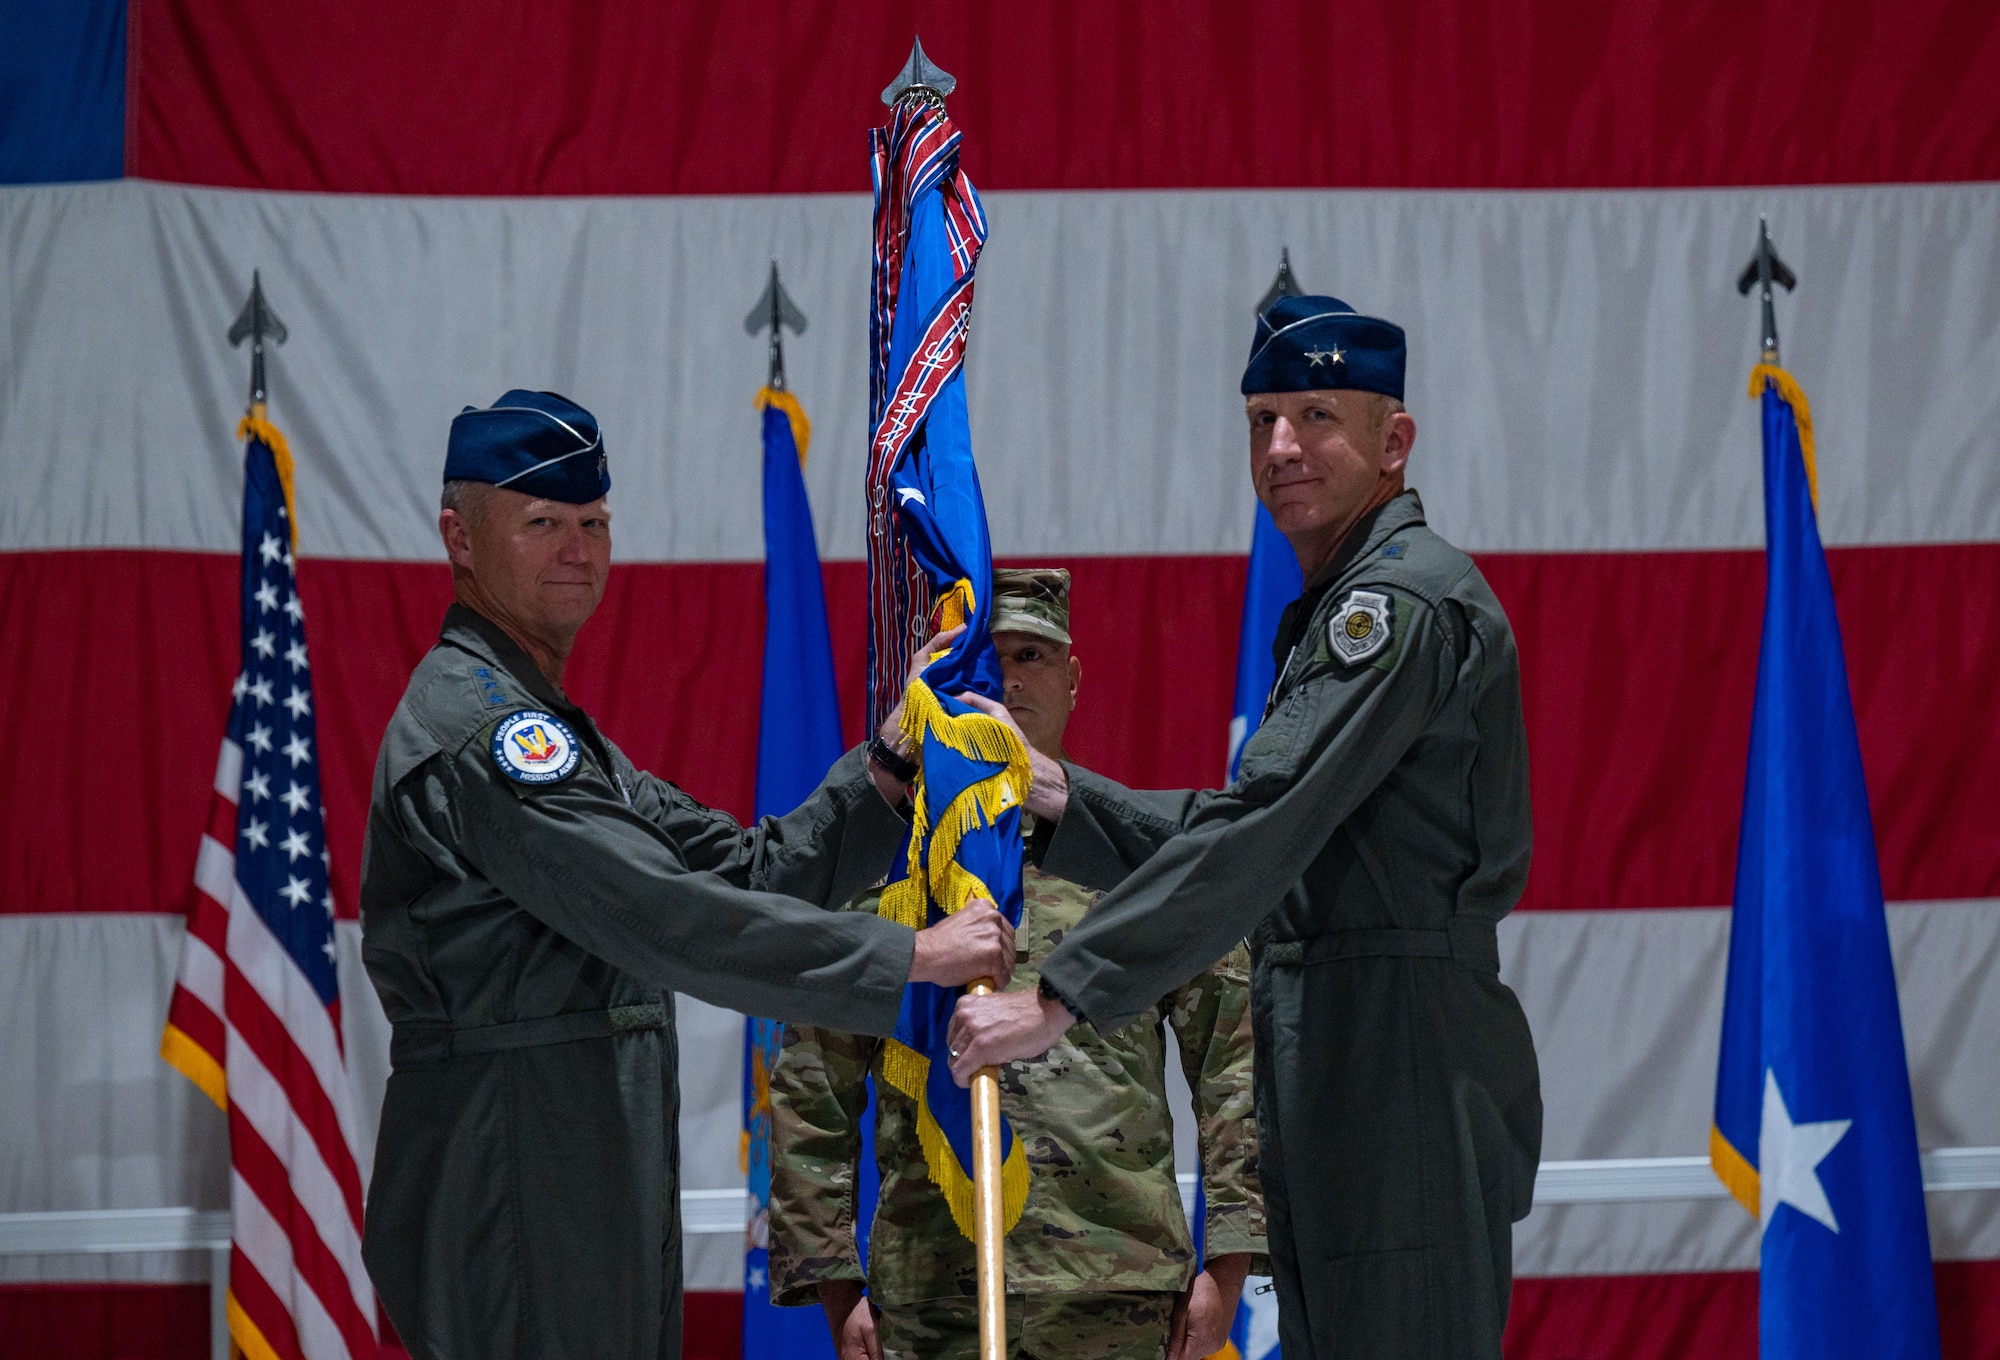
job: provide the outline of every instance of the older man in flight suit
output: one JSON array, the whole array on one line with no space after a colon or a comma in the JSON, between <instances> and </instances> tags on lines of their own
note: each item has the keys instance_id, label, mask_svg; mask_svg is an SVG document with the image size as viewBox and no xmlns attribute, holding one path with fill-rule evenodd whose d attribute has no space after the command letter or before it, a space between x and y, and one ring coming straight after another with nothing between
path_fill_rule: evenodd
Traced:
<instances>
[{"instance_id":1,"label":"older man in flight suit","mask_svg":"<svg viewBox=\"0 0 2000 1360\"><path fill-rule=\"evenodd\" d=\"M1248 953L1240 941L1194 980L1165 992L1115 1034L1077 1025L1039 1060L1012 1062L1001 1070L1001 1105L1026 1149L1032 1178L1022 1218L1006 1238L1007 1316L1016 1354L1050 1360L1196 1360L1225 1344L1245 1275L1265 1249L1253 1106ZM773 1299L782 1304L823 1303L841 1360L940 1360L977 1355L974 1254L925 1168L914 1103L881 1079L882 1042L818 1028L786 1026L783 1054L770 1080L773 1132L770 1237ZM991 626L1004 680L1004 703L1035 748L1060 757L1082 667L1070 650L1068 572L1057 568L996 571ZM1014 987L1033 989L1035 967L1087 914L1101 894L1029 863ZM1206 1199L1205 1258L1198 1266L1176 1188L1163 1021L1169 1021L1191 1091ZM882 1175L866 1270L855 1249L855 1200L867 1075L877 1078L876 1148ZM850 908L874 913L879 889Z\"/></svg>"},{"instance_id":2,"label":"older man in flight suit","mask_svg":"<svg viewBox=\"0 0 2000 1360\"><path fill-rule=\"evenodd\" d=\"M1285 1360L1499 1360L1511 1278L1511 1224L1528 1212L1540 1146L1541 1105L1533 1043L1516 997L1499 981L1495 923L1519 900L1531 853L1526 751L1516 647L1501 606L1471 560L1427 527L1420 501L1402 482L1416 427L1402 406L1405 342L1401 329L1325 296L1282 299L1259 324L1244 382L1255 490L1299 556L1307 587L1283 618L1275 653L1281 669L1263 726L1245 748L1239 780L1223 792L1138 793L1056 762L1037 762L1031 810L1060 819L1043 868L1111 891L1041 966L1041 991L961 1000L951 1037L961 1080L980 1065L1042 1051L1080 1015L1108 1033L1251 930L1257 1114Z\"/></svg>"},{"instance_id":3,"label":"older man in flight suit","mask_svg":"<svg viewBox=\"0 0 2000 1360\"><path fill-rule=\"evenodd\" d=\"M825 912L882 874L908 828L892 809L906 790L880 763L850 751L801 809L747 829L631 763L561 688L575 634L601 599L609 563L608 468L595 420L556 394L510 391L490 410L469 409L452 423L440 524L458 597L390 722L377 764L363 872L364 959L393 1026L392 1061L366 1215L364 1257L391 1321L419 1359L679 1356L681 1301L674 990L747 1011L885 1034L893 1028L906 981L960 984L985 973L1012 974L1013 934L990 904L922 933L873 917Z\"/></svg>"}]
</instances>

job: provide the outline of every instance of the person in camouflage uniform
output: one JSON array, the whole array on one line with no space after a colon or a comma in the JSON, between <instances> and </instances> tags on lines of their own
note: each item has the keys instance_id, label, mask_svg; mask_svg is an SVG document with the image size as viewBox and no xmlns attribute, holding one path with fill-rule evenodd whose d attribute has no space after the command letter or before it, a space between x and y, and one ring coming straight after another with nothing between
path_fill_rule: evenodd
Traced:
<instances>
[{"instance_id":1,"label":"person in camouflage uniform","mask_svg":"<svg viewBox=\"0 0 2000 1360\"><path fill-rule=\"evenodd\" d=\"M1240 942L1225 958L1111 1035L1081 1025L1043 1057L1000 1068L1002 1108L1026 1151L1032 1181L1024 1212L1005 1242L1010 1353L1045 1360L1155 1360L1206 1355L1223 1344L1247 1270L1265 1249L1252 1104L1248 953ZM928 1174L917 1136L917 1105L882 1079L883 1040L788 1024L770 1087L773 1127L769 1236L772 1301L781 1305L824 1304L841 1360L976 1355L975 1255ZM1036 748L1059 755L1082 668L1070 651L1067 570L996 572L992 629L1000 655L1008 708ZM1035 867L1037 837L1028 818L1029 850L1013 988L1036 988L1039 964L1101 895ZM1162 1020L1172 1025L1195 1102L1206 1203L1206 1269L1199 1271L1175 1181ZM877 1098L876 1146L881 1185L865 1275L855 1242L856 1188L867 1077L873 1071ZM879 887L847 904L850 911L876 912Z\"/></svg>"}]
</instances>

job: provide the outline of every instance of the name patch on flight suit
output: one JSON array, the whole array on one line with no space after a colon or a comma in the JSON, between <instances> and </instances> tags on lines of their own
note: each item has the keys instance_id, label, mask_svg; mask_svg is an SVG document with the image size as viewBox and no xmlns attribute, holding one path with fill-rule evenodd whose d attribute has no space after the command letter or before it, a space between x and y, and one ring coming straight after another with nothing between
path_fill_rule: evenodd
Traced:
<instances>
[{"instance_id":1,"label":"name patch on flight suit","mask_svg":"<svg viewBox=\"0 0 2000 1360\"><path fill-rule=\"evenodd\" d=\"M491 748L495 764L504 775L519 783L534 785L550 784L566 778L576 770L580 759L579 745L574 734L561 720L546 712L535 710L522 710L501 721L494 731Z\"/></svg>"},{"instance_id":2,"label":"name patch on flight suit","mask_svg":"<svg viewBox=\"0 0 2000 1360\"><path fill-rule=\"evenodd\" d=\"M1357 590L1352 592L1336 611L1329 625L1329 644L1334 656L1346 665L1354 665L1378 655L1390 643L1392 632L1392 600L1388 595L1369 591Z\"/></svg>"}]
</instances>

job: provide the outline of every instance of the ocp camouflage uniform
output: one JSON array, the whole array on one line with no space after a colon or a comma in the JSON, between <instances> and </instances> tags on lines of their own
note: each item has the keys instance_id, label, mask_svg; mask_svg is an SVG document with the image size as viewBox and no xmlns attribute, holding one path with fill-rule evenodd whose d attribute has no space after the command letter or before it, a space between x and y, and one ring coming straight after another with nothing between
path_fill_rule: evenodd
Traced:
<instances>
[{"instance_id":1,"label":"ocp camouflage uniform","mask_svg":"<svg viewBox=\"0 0 2000 1360\"><path fill-rule=\"evenodd\" d=\"M1265 1251L1251 1085L1252 1050L1247 949L1239 943L1225 958L1106 1038L1079 1025L1041 1058L1001 1067L1001 1105L1026 1153L1032 1176L1024 1213L1005 1243L1009 1328L1018 1354L1117 1360L1160 1355L1175 1299L1196 1274L1195 1253L1174 1177L1172 1125L1165 1094L1165 1020L1173 1026L1194 1102L1206 1199L1205 1248L1210 1255ZM770 1235L771 1297L782 1306L814 1303L819 1282L866 1279L888 1354L973 1354L975 1255L928 1174L916 1133L917 1105L882 1079L883 1040L788 1024L772 1083L773 1141ZM1083 917L1099 894L1027 865L1013 992L1037 987L1039 963ZM876 1152L881 1181L865 1278L854 1235L865 1078L873 1071L877 1099ZM875 912L879 889L850 902L847 910Z\"/></svg>"}]
</instances>

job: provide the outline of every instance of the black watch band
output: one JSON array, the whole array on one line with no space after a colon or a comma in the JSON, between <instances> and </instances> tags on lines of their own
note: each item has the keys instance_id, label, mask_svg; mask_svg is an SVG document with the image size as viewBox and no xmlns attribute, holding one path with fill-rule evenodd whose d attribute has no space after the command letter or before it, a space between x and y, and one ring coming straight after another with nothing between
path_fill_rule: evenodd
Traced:
<instances>
[{"instance_id":1,"label":"black watch band","mask_svg":"<svg viewBox=\"0 0 2000 1360\"><path fill-rule=\"evenodd\" d=\"M1082 1013L1045 978L1038 979L1038 992L1044 997L1055 1000L1065 1008L1075 1020L1082 1022L1085 1018Z\"/></svg>"},{"instance_id":2,"label":"black watch band","mask_svg":"<svg viewBox=\"0 0 2000 1360\"><path fill-rule=\"evenodd\" d=\"M914 783L920 771L919 764L897 753L878 733L871 738L866 747L868 757L892 777L905 785Z\"/></svg>"}]
</instances>

